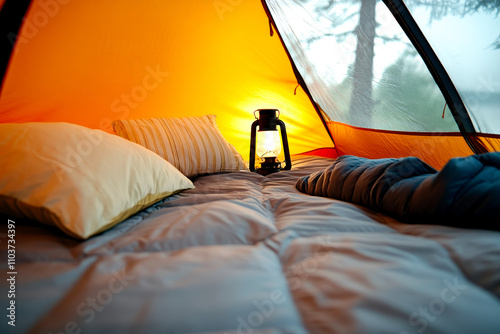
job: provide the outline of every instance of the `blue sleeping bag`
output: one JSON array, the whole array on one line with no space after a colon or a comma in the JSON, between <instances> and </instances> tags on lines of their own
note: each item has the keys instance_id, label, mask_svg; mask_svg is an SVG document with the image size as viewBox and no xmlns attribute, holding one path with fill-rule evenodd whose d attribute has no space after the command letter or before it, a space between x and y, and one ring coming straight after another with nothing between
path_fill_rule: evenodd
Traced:
<instances>
[{"instance_id":1,"label":"blue sleeping bag","mask_svg":"<svg viewBox=\"0 0 500 334\"><path fill-rule=\"evenodd\" d=\"M296 184L297 190L311 195L328 197L358 204L393 216L405 222L435 224L461 227L500 230L500 151L486 154L451 159L439 172L416 157L396 159L378 159L374 160L348 155L337 158L335 162L324 170L299 179Z\"/></svg>"}]
</instances>

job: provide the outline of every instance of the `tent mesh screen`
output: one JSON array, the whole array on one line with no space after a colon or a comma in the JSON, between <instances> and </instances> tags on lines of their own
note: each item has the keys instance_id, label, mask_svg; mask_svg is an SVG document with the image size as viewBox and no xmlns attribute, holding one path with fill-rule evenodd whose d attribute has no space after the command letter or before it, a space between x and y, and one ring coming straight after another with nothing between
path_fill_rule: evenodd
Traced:
<instances>
[{"instance_id":1,"label":"tent mesh screen","mask_svg":"<svg viewBox=\"0 0 500 334\"><path fill-rule=\"evenodd\" d=\"M458 128L438 87L420 56L383 2L374 0L341 0L328 2L315 0L268 0L267 4L287 48L293 60L309 89L314 100L321 108L326 120L342 123L357 127L384 130L434 133L439 132L458 132ZM413 1L415 4L409 8L420 8L419 12L425 13L426 6L418 5L419 1ZM433 21L419 16L432 29ZM441 2L436 2L436 6L443 6ZM450 62L455 55L450 55Z\"/></svg>"}]
</instances>

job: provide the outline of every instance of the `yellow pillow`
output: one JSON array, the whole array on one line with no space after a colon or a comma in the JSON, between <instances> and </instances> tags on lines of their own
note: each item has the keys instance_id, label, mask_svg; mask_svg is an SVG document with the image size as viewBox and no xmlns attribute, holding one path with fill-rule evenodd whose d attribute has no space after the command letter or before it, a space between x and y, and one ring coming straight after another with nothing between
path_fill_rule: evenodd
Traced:
<instances>
[{"instance_id":1,"label":"yellow pillow","mask_svg":"<svg viewBox=\"0 0 500 334\"><path fill-rule=\"evenodd\" d=\"M112 123L114 130L119 136L141 145L153 151L171 163L189 178L199 174L245 170L246 166L241 156L232 145L227 142L218 129L215 115L206 115L201 117L155 118L128 120L117 120Z\"/></svg>"},{"instance_id":2,"label":"yellow pillow","mask_svg":"<svg viewBox=\"0 0 500 334\"><path fill-rule=\"evenodd\" d=\"M166 161L149 150L111 134L68 123L27 123L23 124L0 124L0 213L37 220L47 224L56 226L69 235L82 240L109 228L140 210L165 197L185 189L194 188L192 182Z\"/></svg>"}]
</instances>

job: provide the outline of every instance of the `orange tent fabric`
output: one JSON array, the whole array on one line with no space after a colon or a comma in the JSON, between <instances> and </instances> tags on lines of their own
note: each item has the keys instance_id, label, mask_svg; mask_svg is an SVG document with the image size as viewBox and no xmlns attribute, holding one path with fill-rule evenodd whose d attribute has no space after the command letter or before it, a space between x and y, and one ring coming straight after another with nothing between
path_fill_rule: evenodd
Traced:
<instances>
[{"instance_id":1,"label":"orange tent fabric","mask_svg":"<svg viewBox=\"0 0 500 334\"><path fill-rule=\"evenodd\" d=\"M0 122L64 121L112 132L110 121L121 118L172 117L218 114L217 122L224 136L248 160L250 129L253 119L253 111L260 108L278 108L286 125L292 154L333 145L328 133L305 93L300 89L293 95L297 84L289 61L278 37L270 37L268 19L260 1L150 1L39 1L34 0L22 27L7 72L0 98Z\"/></svg>"},{"instance_id":2,"label":"orange tent fabric","mask_svg":"<svg viewBox=\"0 0 500 334\"><path fill-rule=\"evenodd\" d=\"M451 158L459 156L467 156L473 154L460 133L434 133L400 132L359 128L340 123L332 122L328 122L328 126L337 143L336 149L340 155L348 154L375 159L380 158L414 156L418 157L438 169L442 168L447 161Z\"/></svg>"}]
</instances>

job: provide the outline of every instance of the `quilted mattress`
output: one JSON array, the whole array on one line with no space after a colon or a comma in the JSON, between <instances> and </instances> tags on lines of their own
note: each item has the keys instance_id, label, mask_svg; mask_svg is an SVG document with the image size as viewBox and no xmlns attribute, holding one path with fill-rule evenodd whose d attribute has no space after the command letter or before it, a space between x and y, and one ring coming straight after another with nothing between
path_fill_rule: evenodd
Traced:
<instances>
[{"instance_id":1,"label":"quilted mattress","mask_svg":"<svg viewBox=\"0 0 500 334\"><path fill-rule=\"evenodd\" d=\"M500 232L454 228L436 225L404 224L384 215L350 203L300 193L294 186L298 178L325 168L333 160L316 158L304 158L295 162L293 169L265 177L249 172L216 174L199 177L195 181L196 188L166 199L131 217L108 231L82 242L67 237L57 230L34 222L16 221L16 327L9 326L3 313L0 330L4 333L259 333L500 333ZM4 278L1 283L2 307L6 315L8 282ZM6 254L3 249L1 264L3 273L8 272Z\"/></svg>"}]
</instances>

